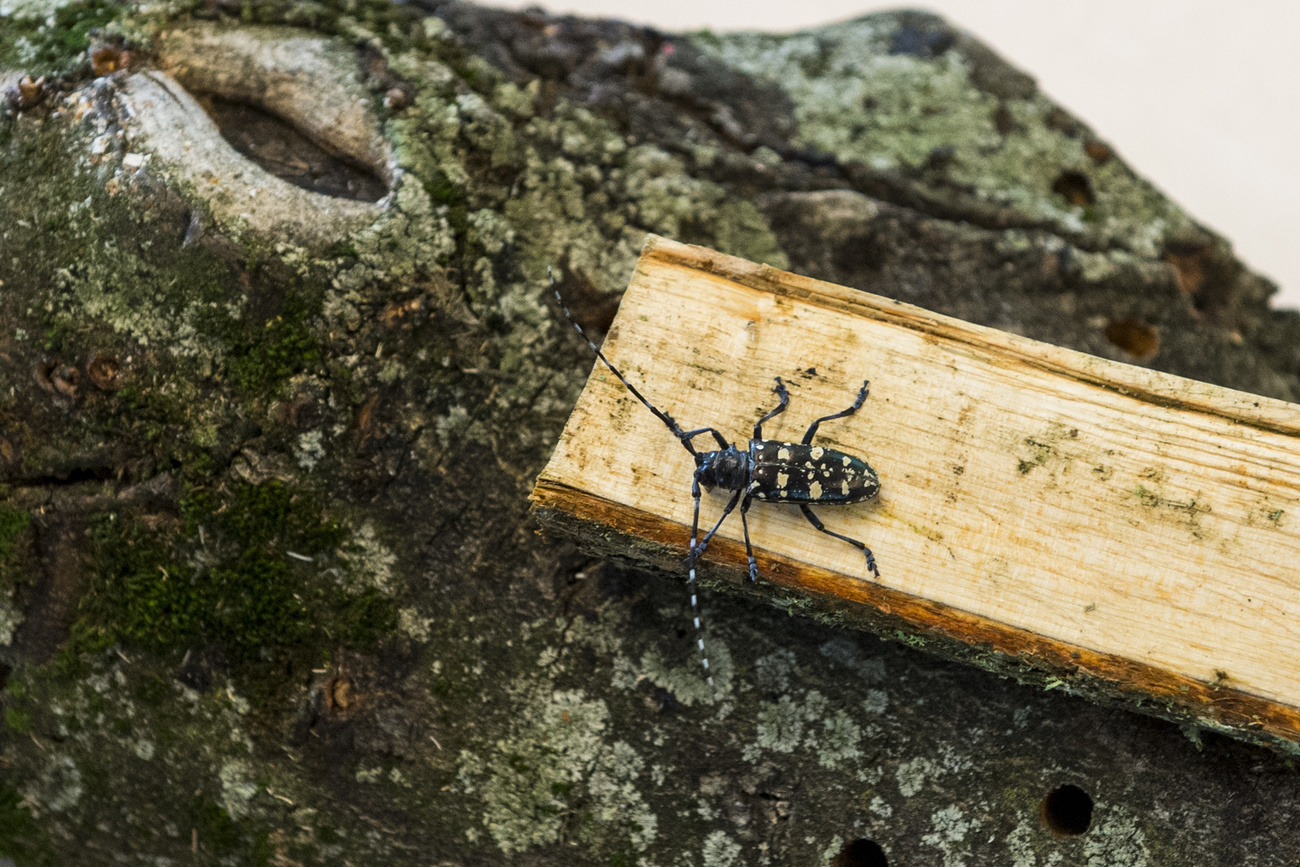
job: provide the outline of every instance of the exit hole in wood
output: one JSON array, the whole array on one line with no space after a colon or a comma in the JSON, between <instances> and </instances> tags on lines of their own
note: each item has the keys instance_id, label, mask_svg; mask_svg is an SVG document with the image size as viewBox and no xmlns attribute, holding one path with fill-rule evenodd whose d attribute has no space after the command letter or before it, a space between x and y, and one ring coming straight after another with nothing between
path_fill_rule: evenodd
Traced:
<instances>
[{"instance_id":1,"label":"exit hole in wood","mask_svg":"<svg viewBox=\"0 0 1300 867\"><path fill-rule=\"evenodd\" d=\"M1154 327L1132 319L1126 319L1110 322L1105 329L1105 335L1110 342L1138 360L1144 361L1153 358L1159 350L1160 342L1159 333Z\"/></svg>"},{"instance_id":2,"label":"exit hole in wood","mask_svg":"<svg viewBox=\"0 0 1300 867\"><path fill-rule=\"evenodd\" d=\"M1039 808L1043 822L1050 831L1061 836L1077 836L1085 833L1091 825L1093 806L1092 798L1082 789L1074 785L1066 784L1054 789L1045 796Z\"/></svg>"},{"instance_id":3,"label":"exit hole in wood","mask_svg":"<svg viewBox=\"0 0 1300 867\"><path fill-rule=\"evenodd\" d=\"M845 845L832 862L831 867L887 867L888 860L881 846L872 840L864 838L859 838Z\"/></svg>"}]
</instances>

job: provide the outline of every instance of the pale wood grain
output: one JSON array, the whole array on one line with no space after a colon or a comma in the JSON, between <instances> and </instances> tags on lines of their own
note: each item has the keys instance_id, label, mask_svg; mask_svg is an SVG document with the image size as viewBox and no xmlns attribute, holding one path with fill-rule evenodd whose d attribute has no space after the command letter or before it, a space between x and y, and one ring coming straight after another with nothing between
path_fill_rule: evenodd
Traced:
<instances>
[{"instance_id":1,"label":"pale wood grain","mask_svg":"<svg viewBox=\"0 0 1300 867\"><path fill-rule=\"evenodd\" d=\"M817 442L865 457L879 472L883 490L875 502L818 511L829 528L867 542L881 566L879 588L872 585L859 552L812 529L794 508L757 504L750 512L751 534L761 559L835 575L841 598L924 600L995 632L1039 637L1074 657L1111 660L1108 677L1122 680L1128 664L1184 691L1261 700L1286 719L1272 727L1293 741L1300 685L1300 406L1101 359L937 315L914 307L658 239L649 241L603 349L648 398L688 427L712 425L743 446L757 417L776 404L770 388L778 374L791 386L790 409L765 427L766 437L798 440L811 419L848 407L865 378L872 394L858 415L822 425ZM664 427L598 364L542 477L535 500L583 517L615 504L628 514L662 523L684 554L691 517L691 459ZM737 544L717 546L708 556L743 563L740 521L734 516L719 534ZM715 520L727 498L718 492L705 497L702 521Z\"/></svg>"}]
</instances>

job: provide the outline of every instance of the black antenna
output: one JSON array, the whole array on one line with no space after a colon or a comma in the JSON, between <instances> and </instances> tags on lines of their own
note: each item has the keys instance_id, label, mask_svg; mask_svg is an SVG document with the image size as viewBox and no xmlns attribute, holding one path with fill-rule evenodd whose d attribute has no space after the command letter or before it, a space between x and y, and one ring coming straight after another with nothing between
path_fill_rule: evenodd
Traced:
<instances>
[{"instance_id":1,"label":"black antenna","mask_svg":"<svg viewBox=\"0 0 1300 867\"><path fill-rule=\"evenodd\" d=\"M607 358L575 320L556 287L556 282L552 268L548 266L548 276L552 290L566 318L585 341L601 362L607 366L634 397L663 422L695 459L697 466L701 463L702 457L694 447L691 441L696 436L706 433L711 433L722 449L728 448L730 444L718 431L710 427L705 427L690 431L684 431L671 415L657 408L646 399Z\"/></svg>"}]
</instances>

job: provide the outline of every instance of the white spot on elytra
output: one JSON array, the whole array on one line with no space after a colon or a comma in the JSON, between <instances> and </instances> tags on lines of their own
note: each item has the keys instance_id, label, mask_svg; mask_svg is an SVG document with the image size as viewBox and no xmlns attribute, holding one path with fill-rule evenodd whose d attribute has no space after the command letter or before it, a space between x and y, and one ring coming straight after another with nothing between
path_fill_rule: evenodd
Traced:
<instances>
[{"instance_id":1,"label":"white spot on elytra","mask_svg":"<svg viewBox=\"0 0 1300 867\"><path fill-rule=\"evenodd\" d=\"M846 467L850 465L851 461L850 457L846 455L842 458L843 464Z\"/></svg>"},{"instance_id":2,"label":"white spot on elytra","mask_svg":"<svg viewBox=\"0 0 1300 867\"><path fill-rule=\"evenodd\" d=\"M842 495L847 496L849 493L849 486L847 481L841 483L841 489Z\"/></svg>"},{"instance_id":3,"label":"white spot on elytra","mask_svg":"<svg viewBox=\"0 0 1300 867\"><path fill-rule=\"evenodd\" d=\"M813 447L810 452L811 456L814 460L818 460L821 458L825 451L822 447Z\"/></svg>"},{"instance_id":4,"label":"white spot on elytra","mask_svg":"<svg viewBox=\"0 0 1300 867\"><path fill-rule=\"evenodd\" d=\"M789 461L791 457L791 453L788 447L784 446L778 450L778 460L785 461Z\"/></svg>"},{"instance_id":5,"label":"white spot on elytra","mask_svg":"<svg viewBox=\"0 0 1300 867\"><path fill-rule=\"evenodd\" d=\"M822 486L819 482L813 481L809 489L812 499L816 500L820 499L823 491Z\"/></svg>"},{"instance_id":6,"label":"white spot on elytra","mask_svg":"<svg viewBox=\"0 0 1300 867\"><path fill-rule=\"evenodd\" d=\"M779 472L777 475L777 486L783 497L785 494L785 490L789 481L789 477L788 473Z\"/></svg>"}]
</instances>

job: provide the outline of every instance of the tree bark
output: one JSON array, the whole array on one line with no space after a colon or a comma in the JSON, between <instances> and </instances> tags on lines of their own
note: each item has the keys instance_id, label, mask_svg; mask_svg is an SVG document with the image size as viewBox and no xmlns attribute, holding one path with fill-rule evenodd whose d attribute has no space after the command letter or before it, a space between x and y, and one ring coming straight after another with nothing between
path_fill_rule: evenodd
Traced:
<instances>
[{"instance_id":1,"label":"tree bark","mask_svg":"<svg viewBox=\"0 0 1300 867\"><path fill-rule=\"evenodd\" d=\"M22 863L192 863L597 864L902 863L1132 864L1283 863L1299 847L1295 779L1285 756L1047 690L918 653L911 647L722 593L702 597L714 658L733 673L724 693L709 692L697 670L682 583L585 557L530 523L527 499L591 364L549 300L548 266L587 329L601 333L649 231L1076 349L1290 401L1300 388L1300 321L1267 307L1272 287L1126 165L1114 149L976 40L929 14L892 12L803 33L673 36L617 22L492 11L460 3L232 4L217 0L181 18L155 7L17 7L0 20L0 80L9 94L0 122L0 638L6 633L0 852Z\"/></svg>"}]
</instances>

